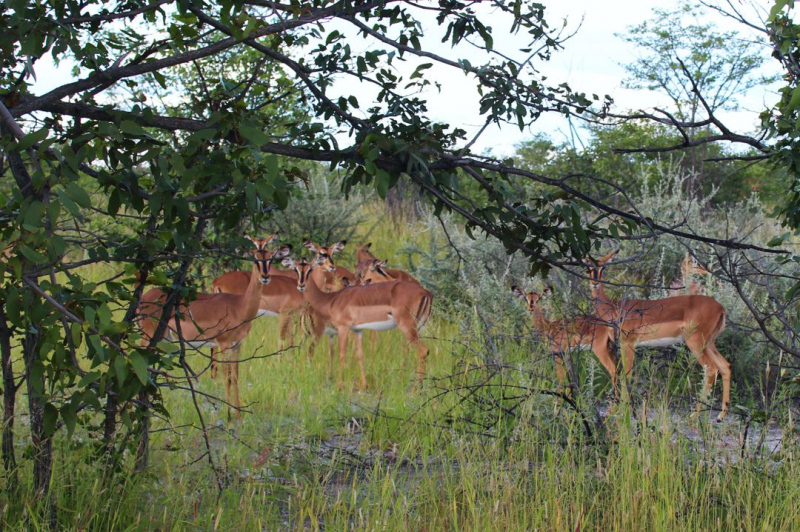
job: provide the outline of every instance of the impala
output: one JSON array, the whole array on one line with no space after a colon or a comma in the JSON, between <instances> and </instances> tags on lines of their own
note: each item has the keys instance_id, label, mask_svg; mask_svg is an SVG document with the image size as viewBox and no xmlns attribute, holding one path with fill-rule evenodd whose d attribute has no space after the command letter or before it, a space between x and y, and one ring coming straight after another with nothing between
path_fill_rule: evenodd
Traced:
<instances>
[{"instance_id":1,"label":"impala","mask_svg":"<svg viewBox=\"0 0 800 532\"><path fill-rule=\"evenodd\" d=\"M574 350L592 349L598 359L608 372L615 388L617 379L615 362L608 344L609 336L604 327L591 318L581 317L574 319L547 320L544 316L540 306L540 299L544 296L549 296L552 292L550 288L546 288L541 294L534 291L526 292L517 286L512 286L512 293L526 301L526 309L531 316L533 327L547 339L550 352L555 355L557 377L560 384L564 383L566 372L563 355Z\"/></svg>"},{"instance_id":2,"label":"impala","mask_svg":"<svg viewBox=\"0 0 800 532\"><path fill-rule=\"evenodd\" d=\"M704 295L705 291L704 286L696 281L695 276L706 275L710 275L710 272L703 267L687 252L685 257L681 265L681 277L673 282L670 286L670 297L681 295Z\"/></svg>"},{"instance_id":3,"label":"impala","mask_svg":"<svg viewBox=\"0 0 800 532\"><path fill-rule=\"evenodd\" d=\"M348 242L344 240L330 246L321 246L310 241L306 241L304 246L316 254L316 259L322 267L315 270L314 279L321 290L328 292L332 292L354 284L355 282L355 275L347 269L334 265L333 254L340 252Z\"/></svg>"},{"instance_id":4,"label":"impala","mask_svg":"<svg viewBox=\"0 0 800 532\"><path fill-rule=\"evenodd\" d=\"M431 311L432 295L417 284L401 281L364 286L352 286L337 292L330 293L322 291L312 277L314 271L326 260L320 257L310 263L303 260L297 264L288 257L283 260L284 265L294 268L298 275L297 288L310 305L313 317L315 338L319 338L328 324L337 332L339 343L339 376L337 385L341 389L348 335L352 331L356 333L356 354L360 372L360 385L362 390L367 386L363 362L363 344L361 336L364 330L384 331L399 328L411 345L417 347L418 361L417 375L422 378L425 372L425 363L429 350L420 338L419 331L429 319Z\"/></svg>"},{"instance_id":5,"label":"impala","mask_svg":"<svg viewBox=\"0 0 800 532\"><path fill-rule=\"evenodd\" d=\"M279 317L279 337L278 350L283 351L286 341L291 342L291 326L294 319L303 308L303 299L296 289L296 274L290 270L278 272L272 265L272 258L284 258L291 250L291 246L287 245L281 246L271 253L267 248L268 240L252 240L256 247L269 260L270 266L269 272L270 282L262 286L261 295L257 316ZM212 283L212 292L217 293L244 294L248 287L250 274L243 271L230 271L215 279ZM212 366L212 376L216 375L215 366Z\"/></svg>"},{"instance_id":6,"label":"impala","mask_svg":"<svg viewBox=\"0 0 800 532\"><path fill-rule=\"evenodd\" d=\"M224 365L226 400L234 415L239 418L240 405L238 386L238 361L241 344L251 330L252 322L258 312L262 286L270 282L269 263L272 259L263 249L258 248L252 252L255 262L245 292L241 294L198 294L197 299L179 307L178 311L169 317L166 339L196 348L204 347L219 348L220 352L229 352L229 362ZM143 295L140 302L137 321L143 333L142 343L146 344L152 338L160 318L166 295L160 288L153 288ZM272 235L266 242L273 240L276 235Z\"/></svg>"},{"instance_id":7,"label":"impala","mask_svg":"<svg viewBox=\"0 0 800 532\"><path fill-rule=\"evenodd\" d=\"M596 315L601 320L618 328L621 351L625 358L627 374L632 370L636 346L660 347L683 343L692 351L705 371L704 393L709 394L718 374L722 377L723 389L722 408L717 420L723 420L729 408L730 392L730 364L717 350L715 343L720 334L725 330L726 314L722 305L711 297L700 295L684 295L654 300L627 299L620 301L610 300L605 293L602 278L606 263L614 257L618 250L608 254L595 263L586 260Z\"/></svg>"},{"instance_id":8,"label":"impala","mask_svg":"<svg viewBox=\"0 0 800 532\"><path fill-rule=\"evenodd\" d=\"M356 275L357 280L363 274L365 269L374 265L374 261L380 260L372 254L370 250L372 243L368 243L366 244L362 244L356 247L356 258L357 262ZM414 282L419 283L415 278L403 270L395 269L386 269L385 271L395 280ZM383 264L385 267L385 260ZM372 282L378 282L377 280Z\"/></svg>"}]
</instances>

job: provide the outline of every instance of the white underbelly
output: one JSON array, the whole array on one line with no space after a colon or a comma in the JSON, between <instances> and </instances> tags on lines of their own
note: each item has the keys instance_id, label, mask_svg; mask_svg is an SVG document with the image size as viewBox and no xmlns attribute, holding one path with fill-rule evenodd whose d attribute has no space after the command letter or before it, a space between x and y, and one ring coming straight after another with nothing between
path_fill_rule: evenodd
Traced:
<instances>
[{"instance_id":1,"label":"white underbelly","mask_svg":"<svg viewBox=\"0 0 800 532\"><path fill-rule=\"evenodd\" d=\"M184 340L183 343L185 346L193 349L206 348L213 348L220 347L218 343L212 340L198 340L188 341ZM165 336L166 340L173 343L180 343L174 330L169 330Z\"/></svg>"},{"instance_id":2,"label":"white underbelly","mask_svg":"<svg viewBox=\"0 0 800 532\"><path fill-rule=\"evenodd\" d=\"M265 316L268 317L275 317L279 316L279 313L278 313L268 310L259 309L256 316L259 317Z\"/></svg>"},{"instance_id":3,"label":"white underbelly","mask_svg":"<svg viewBox=\"0 0 800 532\"><path fill-rule=\"evenodd\" d=\"M682 336L677 337L669 337L653 339L636 343L636 347L667 347L685 342Z\"/></svg>"},{"instance_id":4,"label":"white underbelly","mask_svg":"<svg viewBox=\"0 0 800 532\"><path fill-rule=\"evenodd\" d=\"M565 350L559 349L552 351L557 354L566 353L570 353L583 350L587 350L591 349L592 345L590 344L579 344L581 345L568 346Z\"/></svg>"},{"instance_id":5,"label":"white underbelly","mask_svg":"<svg viewBox=\"0 0 800 532\"><path fill-rule=\"evenodd\" d=\"M365 330L386 331L394 329L397 325L395 320L389 315L389 319L385 321L371 322L364 323L351 326L351 330L356 331L356 332Z\"/></svg>"}]
</instances>

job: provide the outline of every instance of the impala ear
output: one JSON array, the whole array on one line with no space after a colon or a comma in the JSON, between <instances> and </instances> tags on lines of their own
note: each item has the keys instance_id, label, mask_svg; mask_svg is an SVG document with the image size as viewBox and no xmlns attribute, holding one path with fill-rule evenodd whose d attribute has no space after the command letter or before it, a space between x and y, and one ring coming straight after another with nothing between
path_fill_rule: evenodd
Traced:
<instances>
[{"instance_id":1,"label":"impala ear","mask_svg":"<svg viewBox=\"0 0 800 532\"><path fill-rule=\"evenodd\" d=\"M369 269L370 271L374 271L381 266L378 260L372 260L370 263Z\"/></svg>"},{"instance_id":2,"label":"impala ear","mask_svg":"<svg viewBox=\"0 0 800 532\"><path fill-rule=\"evenodd\" d=\"M342 277L341 282L344 288L351 286L351 283L349 279L347 278L343 278Z\"/></svg>"},{"instance_id":3,"label":"impala ear","mask_svg":"<svg viewBox=\"0 0 800 532\"><path fill-rule=\"evenodd\" d=\"M282 265L288 268L295 269L296 269L296 265L292 258L288 256L285 256L281 262Z\"/></svg>"},{"instance_id":4,"label":"impala ear","mask_svg":"<svg viewBox=\"0 0 800 532\"><path fill-rule=\"evenodd\" d=\"M613 259L620 250L619 248L609 253L597 261L597 264L600 265L604 264L609 261Z\"/></svg>"},{"instance_id":5,"label":"impala ear","mask_svg":"<svg viewBox=\"0 0 800 532\"><path fill-rule=\"evenodd\" d=\"M330 247L331 254L332 253L334 253L339 252L343 250L347 242L347 240L343 240L339 242Z\"/></svg>"},{"instance_id":6,"label":"impala ear","mask_svg":"<svg viewBox=\"0 0 800 532\"><path fill-rule=\"evenodd\" d=\"M541 294L542 296L547 297L551 296L553 292L550 286L544 288Z\"/></svg>"},{"instance_id":7,"label":"impala ear","mask_svg":"<svg viewBox=\"0 0 800 532\"><path fill-rule=\"evenodd\" d=\"M318 252L318 246L309 240L305 240L304 244L304 247L314 252Z\"/></svg>"},{"instance_id":8,"label":"impala ear","mask_svg":"<svg viewBox=\"0 0 800 532\"><path fill-rule=\"evenodd\" d=\"M526 296L524 291L518 286L512 286L512 292L514 296L525 298Z\"/></svg>"},{"instance_id":9,"label":"impala ear","mask_svg":"<svg viewBox=\"0 0 800 532\"><path fill-rule=\"evenodd\" d=\"M372 243L370 242L368 243L363 246L365 250L366 248L368 251L371 247Z\"/></svg>"},{"instance_id":10,"label":"impala ear","mask_svg":"<svg viewBox=\"0 0 800 532\"><path fill-rule=\"evenodd\" d=\"M387 261L385 260L381 261L377 264L377 266L378 268L385 269L386 265L387 265Z\"/></svg>"},{"instance_id":11,"label":"impala ear","mask_svg":"<svg viewBox=\"0 0 800 532\"><path fill-rule=\"evenodd\" d=\"M588 267L595 267L596 265L595 261L594 261L589 257L584 257L582 260L583 263Z\"/></svg>"},{"instance_id":12,"label":"impala ear","mask_svg":"<svg viewBox=\"0 0 800 532\"><path fill-rule=\"evenodd\" d=\"M367 286L371 284L372 280L373 279L368 279L364 281L362 281L362 286Z\"/></svg>"},{"instance_id":13,"label":"impala ear","mask_svg":"<svg viewBox=\"0 0 800 532\"><path fill-rule=\"evenodd\" d=\"M257 239L249 235L244 235L245 238L249 240L253 243L257 245Z\"/></svg>"},{"instance_id":14,"label":"impala ear","mask_svg":"<svg viewBox=\"0 0 800 532\"><path fill-rule=\"evenodd\" d=\"M277 239L277 233L273 233L266 238L264 243L265 245L270 243Z\"/></svg>"},{"instance_id":15,"label":"impala ear","mask_svg":"<svg viewBox=\"0 0 800 532\"><path fill-rule=\"evenodd\" d=\"M291 251L293 246L289 245L283 245L279 247L278 247L273 254L273 258L278 258L287 257Z\"/></svg>"}]
</instances>

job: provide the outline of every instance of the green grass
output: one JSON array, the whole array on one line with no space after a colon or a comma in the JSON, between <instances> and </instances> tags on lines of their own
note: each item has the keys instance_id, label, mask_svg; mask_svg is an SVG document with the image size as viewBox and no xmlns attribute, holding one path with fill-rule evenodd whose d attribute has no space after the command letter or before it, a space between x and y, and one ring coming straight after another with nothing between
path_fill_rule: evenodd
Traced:
<instances>
[{"instance_id":1,"label":"green grass","mask_svg":"<svg viewBox=\"0 0 800 532\"><path fill-rule=\"evenodd\" d=\"M797 462L797 443L787 437L779 453L740 452L737 438L743 427L735 418L715 426L704 416L695 421L669 408L667 395L640 400L633 411L622 404L607 418L602 439L587 439L580 419L554 397L534 393L523 399L509 398L522 387L552 389L553 364L547 356L538 359L528 344L505 339L497 344L507 369L494 374L477 355L482 333L464 331L437 315L424 331L429 346L428 379L421 387L414 384L415 356L398 331L379 334L377 344L366 350L367 391L357 394L358 371L353 357L348 357L344 391L336 390L336 376L330 369L326 342L310 360L303 348L242 363L240 374L241 399L250 412L229 424L225 407L204 399L199 400L225 490L217 492L215 476L202 456L205 449L196 414L187 391L164 391L171 419L155 421L149 472L102 479L79 432L71 442L58 435L53 483L62 527L68 530L440 530L800 530L800 469ZM0 518L4 530L44 529L39 512L24 489L20 496L0 495ZM242 357L272 353L277 347L277 320L261 318L242 348ZM403 243L388 224L379 224L371 237L376 253L391 257ZM224 385L205 374L197 385L202 392L223 397ZM26 437L24 410L17 425L19 441ZM22 481L29 483L29 462L22 460ZM197 370L205 364L204 357L193 355L190 361ZM602 375L595 375L598 391L604 388ZM476 390L478 381L489 385Z\"/></svg>"}]
</instances>

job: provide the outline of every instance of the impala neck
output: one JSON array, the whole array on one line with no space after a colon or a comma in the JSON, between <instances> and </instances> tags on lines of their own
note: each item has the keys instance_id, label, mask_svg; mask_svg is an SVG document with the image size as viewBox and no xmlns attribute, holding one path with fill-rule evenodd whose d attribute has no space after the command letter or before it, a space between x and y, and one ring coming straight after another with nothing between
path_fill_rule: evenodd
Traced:
<instances>
[{"instance_id":1,"label":"impala neck","mask_svg":"<svg viewBox=\"0 0 800 532\"><path fill-rule=\"evenodd\" d=\"M243 297L244 297L244 303L245 315L247 319L251 319L255 317L259 309L262 290L261 274L258 262L257 260L254 264L248 286Z\"/></svg>"},{"instance_id":2,"label":"impala neck","mask_svg":"<svg viewBox=\"0 0 800 532\"><path fill-rule=\"evenodd\" d=\"M312 305L317 310L323 310L330 301L335 297L335 293L328 293L320 289L314 274L316 267L311 273L306 283L306 289L303 295L304 299Z\"/></svg>"},{"instance_id":3,"label":"impala neck","mask_svg":"<svg viewBox=\"0 0 800 532\"><path fill-rule=\"evenodd\" d=\"M608 302L610 301L605 292L603 283L598 283L596 286L592 284L591 290L593 299L595 304Z\"/></svg>"},{"instance_id":4,"label":"impala neck","mask_svg":"<svg viewBox=\"0 0 800 532\"><path fill-rule=\"evenodd\" d=\"M549 329L550 323L544 316L540 307L537 302L531 311L531 315L532 321L534 327L541 332L545 332Z\"/></svg>"}]
</instances>

